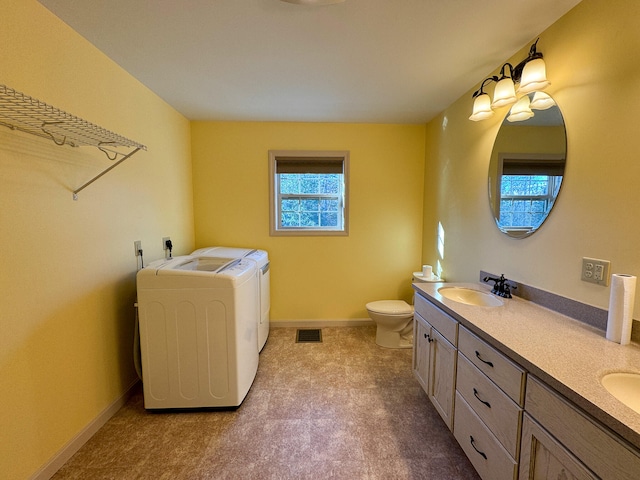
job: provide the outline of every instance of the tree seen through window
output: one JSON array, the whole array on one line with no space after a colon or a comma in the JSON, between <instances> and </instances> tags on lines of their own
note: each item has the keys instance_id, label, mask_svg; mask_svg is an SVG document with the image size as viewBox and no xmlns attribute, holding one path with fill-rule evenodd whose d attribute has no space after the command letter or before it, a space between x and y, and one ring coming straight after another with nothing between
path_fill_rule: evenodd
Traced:
<instances>
[{"instance_id":1,"label":"tree seen through window","mask_svg":"<svg viewBox=\"0 0 640 480\"><path fill-rule=\"evenodd\" d=\"M341 190L342 174L326 174L288 173L279 175L281 207L281 222L283 227L314 227L337 228L341 225Z\"/></svg>"},{"instance_id":2,"label":"tree seen through window","mask_svg":"<svg viewBox=\"0 0 640 480\"><path fill-rule=\"evenodd\" d=\"M562 176L538 175L503 175L501 181L500 216L498 224L503 228L537 228L544 220L550 204L557 194L561 184Z\"/></svg>"}]
</instances>

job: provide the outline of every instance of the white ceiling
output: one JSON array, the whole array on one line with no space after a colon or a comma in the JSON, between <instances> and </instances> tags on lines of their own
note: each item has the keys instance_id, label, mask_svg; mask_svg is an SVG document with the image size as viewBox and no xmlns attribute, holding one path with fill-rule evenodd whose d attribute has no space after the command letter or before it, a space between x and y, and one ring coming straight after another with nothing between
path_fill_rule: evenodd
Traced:
<instances>
[{"instance_id":1,"label":"white ceiling","mask_svg":"<svg viewBox=\"0 0 640 480\"><path fill-rule=\"evenodd\" d=\"M523 47L581 0L347 0L343 3L321 6L297 5L274 0L38 0L51 11L190 120L307 121L398 123L424 123L435 116ZM544 53L544 38L537 48Z\"/></svg>"}]
</instances>

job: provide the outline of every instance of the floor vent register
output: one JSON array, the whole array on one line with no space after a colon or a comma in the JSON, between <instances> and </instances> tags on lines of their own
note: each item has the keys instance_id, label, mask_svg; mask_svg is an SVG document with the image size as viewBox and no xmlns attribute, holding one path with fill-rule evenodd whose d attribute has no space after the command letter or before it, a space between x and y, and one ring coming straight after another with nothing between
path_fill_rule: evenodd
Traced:
<instances>
[{"instance_id":1,"label":"floor vent register","mask_svg":"<svg viewBox=\"0 0 640 480\"><path fill-rule=\"evenodd\" d=\"M322 343L322 336L321 329L298 329L296 336L296 343Z\"/></svg>"}]
</instances>

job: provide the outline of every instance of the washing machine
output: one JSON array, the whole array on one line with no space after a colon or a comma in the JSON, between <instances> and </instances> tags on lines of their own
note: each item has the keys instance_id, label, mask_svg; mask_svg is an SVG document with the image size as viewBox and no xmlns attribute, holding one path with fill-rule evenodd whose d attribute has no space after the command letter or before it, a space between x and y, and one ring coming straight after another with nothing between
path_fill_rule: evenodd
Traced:
<instances>
[{"instance_id":1,"label":"washing machine","mask_svg":"<svg viewBox=\"0 0 640 480\"><path fill-rule=\"evenodd\" d=\"M253 260L188 256L182 256L151 263L137 274L138 307L143 381L144 403L146 409L196 408L203 407L236 407L240 405L251 387L257 371L259 356L256 348L258 331L256 319L259 314L255 300L259 290L257 263Z\"/></svg>"},{"instance_id":2,"label":"washing machine","mask_svg":"<svg viewBox=\"0 0 640 480\"><path fill-rule=\"evenodd\" d=\"M199 249L193 252L192 255L227 258L244 258L254 260L257 264L260 278L258 299L260 306L260 314L258 328L258 351L262 350L267 340L269 333L270 311L270 264L267 251L262 250L219 246L217 247L208 247Z\"/></svg>"}]
</instances>

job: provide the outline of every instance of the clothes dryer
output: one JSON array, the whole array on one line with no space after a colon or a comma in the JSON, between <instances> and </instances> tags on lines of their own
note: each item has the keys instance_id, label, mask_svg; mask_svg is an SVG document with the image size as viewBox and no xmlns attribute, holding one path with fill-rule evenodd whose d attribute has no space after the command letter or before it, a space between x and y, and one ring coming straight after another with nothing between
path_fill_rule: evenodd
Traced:
<instances>
[{"instance_id":1,"label":"clothes dryer","mask_svg":"<svg viewBox=\"0 0 640 480\"><path fill-rule=\"evenodd\" d=\"M267 251L247 248L226 247L218 246L216 247L207 247L199 249L193 252L192 255L225 258L244 258L254 260L257 264L260 278L259 283L259 293L258 300L260 305L259 309L260 315L258 322L258 351L262 350L268 338L270 325L270 264Z\"/></svg>"},{"instance_id":2,"label":"clothes dryer","mask_svg":"<svg viewBox=\"0 0 640 480\"><path fill-rule=\"evenodd\" d=\"M152 263L137 273L138 305L145 409L212 407L234 407L240 405L251 387L258 368L257 333L257 306L255 299L258 294L258 276L256 262L245 259L228 259L191 256L183 256Z\"/></svg>"}]
</instances>

